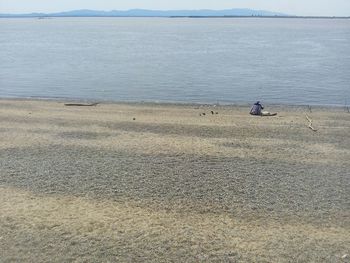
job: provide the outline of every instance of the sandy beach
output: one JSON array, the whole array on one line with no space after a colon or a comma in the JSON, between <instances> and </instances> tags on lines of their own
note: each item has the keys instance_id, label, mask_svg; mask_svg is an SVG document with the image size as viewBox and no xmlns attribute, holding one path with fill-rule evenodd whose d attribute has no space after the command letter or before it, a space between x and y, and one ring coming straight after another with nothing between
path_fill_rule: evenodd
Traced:
<instances>
[{"instance_id":1,"label":"sandy beach","mask_svg":"<svg viewBox=\"0 0 350 263\"><path fill-rule=\"evenodd\" d=\"M267 106L267 110L279 113L276 117L250 117L248 106L236 106L106 103L91 107L68 107L61 101L1 99L0 107L0 262L226 262L350 262L350 215L350 114L342 108L321 108ZM316 132L309 129L306 114L313 122Z\"/></svg>"}]
</instances>

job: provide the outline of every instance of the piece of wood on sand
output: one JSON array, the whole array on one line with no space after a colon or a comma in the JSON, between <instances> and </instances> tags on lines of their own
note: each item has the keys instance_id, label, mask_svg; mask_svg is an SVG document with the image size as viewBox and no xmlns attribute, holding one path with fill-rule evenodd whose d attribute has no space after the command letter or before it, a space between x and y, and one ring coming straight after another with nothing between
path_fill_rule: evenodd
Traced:
<instances>
[{"instance_id":1,"label":"piece of wood on sand","mask_svg":"<svg viewBox=\"0 0 350 263\"><path fill-rule=\"evenodd\" d=\"M316 132L318 130L316 129L312 126L312 122L311 118L307 115L305 115L307 120L309 121L308 129L309 127L312 131Z\"/></svg>"},{"instance_id":2,"label":"piece of wood on sand","mask_svg":"<svg viewBox=\"0 0 350 263\"><path fill-rule=\"evenodd\" d=\"M96 103L89 103L91 104L87 103L66 103L63 105L68 106L95 106L99 104L98 102Z\"/></svg>"}]
</instances>

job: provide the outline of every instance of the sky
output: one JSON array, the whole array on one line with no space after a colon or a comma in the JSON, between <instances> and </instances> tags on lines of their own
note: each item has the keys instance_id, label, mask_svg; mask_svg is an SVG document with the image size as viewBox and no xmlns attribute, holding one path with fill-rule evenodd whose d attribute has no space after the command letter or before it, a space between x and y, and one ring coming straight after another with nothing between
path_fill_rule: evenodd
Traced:
<instances>
[{"instance_id":1,"label":"sky","mask_svg":"<svg viewBox=\"0 0 350 263\"><path fill-rule=\"evenodd\" d=\"M159 10L201 9L216 9L247 8L280 12L292 15L311 16L350 16L350 0L0 0L0 13L21 13L42 12L47 13L74 10L78 9L109 10L125 10L137 8Z\"/></svg>"}]
</instances>

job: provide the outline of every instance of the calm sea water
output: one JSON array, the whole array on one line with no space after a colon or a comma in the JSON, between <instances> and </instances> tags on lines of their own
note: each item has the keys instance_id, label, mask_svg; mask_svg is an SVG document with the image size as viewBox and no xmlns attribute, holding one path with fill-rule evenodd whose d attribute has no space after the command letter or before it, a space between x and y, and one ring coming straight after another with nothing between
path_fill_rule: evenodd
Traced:
<instances>
[{"instance_id":1,"label":"calm sea water","mask_svg":"<svg viewBox=\"0 0 350 263\"><path fill-rule=\"evenodd\" d=\"M57 97L123 101L157 101L172 102L231 103L252 102L258 99L266 102L282 104L304 104L339 105L350 104L350 20L294 19L237 19L185 19L163 18L55 18L51 19L0 19L0 97Z\"/></svg>"}]
</instances>

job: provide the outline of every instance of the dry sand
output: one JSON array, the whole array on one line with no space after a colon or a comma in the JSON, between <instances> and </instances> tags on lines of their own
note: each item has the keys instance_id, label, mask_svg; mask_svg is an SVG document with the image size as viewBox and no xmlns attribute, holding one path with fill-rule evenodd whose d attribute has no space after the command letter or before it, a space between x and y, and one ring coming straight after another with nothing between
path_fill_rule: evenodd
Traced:
<instances>
[{"instance_id":1,"label":"dry sand","mask_svg":"<svg viewBox=\"0 0 350 263\"><path fill-rule=\"evenodd\" d=\"M349 262L349 257L342 257L350 252L350 137L350 114L339 108L316 108L310 113L306 107L290 107L285 109L275 106L268 109L279 113L277 117L249 117L249 107L137 104L102 104L95 107L65 107L61 101L0 100L0 262L191 262ZM318 131L314 132L309 129L305 113L313 120L313 125Z\"/></svg>"}]
</instances>

